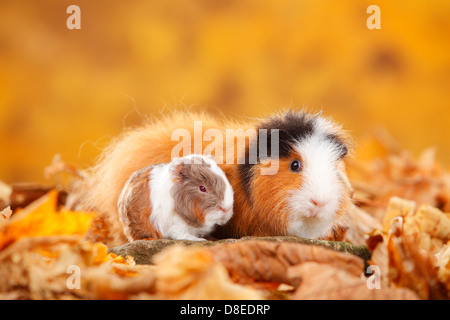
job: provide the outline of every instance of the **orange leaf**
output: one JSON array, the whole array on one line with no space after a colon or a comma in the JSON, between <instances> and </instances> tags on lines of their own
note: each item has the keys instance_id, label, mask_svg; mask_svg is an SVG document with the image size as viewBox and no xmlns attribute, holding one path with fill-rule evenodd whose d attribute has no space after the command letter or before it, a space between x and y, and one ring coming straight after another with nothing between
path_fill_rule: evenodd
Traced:
<instances>
[{"instance_id":1,"label":"orange leaf","mask_svg":"<svg viewBox=\"0 0 450 320\"><path fill-rule=\"evenodd\" d=\"M54 190L34 202L24 209L14 214L7 224L2 227L0 239L0 250L21 238L60 235L84 235L88 230L92 221L95 216L93 213L83 212L76 212L63 209L58 212L56 207L58 192Z\"/></svg>"}]
</instances>

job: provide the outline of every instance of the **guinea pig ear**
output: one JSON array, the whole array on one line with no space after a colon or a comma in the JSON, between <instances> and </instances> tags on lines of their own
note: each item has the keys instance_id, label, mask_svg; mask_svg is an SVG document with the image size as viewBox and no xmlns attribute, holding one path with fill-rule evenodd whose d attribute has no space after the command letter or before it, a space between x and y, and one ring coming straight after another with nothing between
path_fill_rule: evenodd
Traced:
<instances>
[{"instance_id":1,"label":"guinea pig ear","mask_svg":"<svg viewBox=\"0 0 450 320\"><path fill-rule=\"evenodd\" d=\"M172 176L172 178L176 180L180 180L183 179L185 171L186 165L181 161L180 161L176 163L173 163L171 168L170 169Z\"/></svg>"}]
</instances>

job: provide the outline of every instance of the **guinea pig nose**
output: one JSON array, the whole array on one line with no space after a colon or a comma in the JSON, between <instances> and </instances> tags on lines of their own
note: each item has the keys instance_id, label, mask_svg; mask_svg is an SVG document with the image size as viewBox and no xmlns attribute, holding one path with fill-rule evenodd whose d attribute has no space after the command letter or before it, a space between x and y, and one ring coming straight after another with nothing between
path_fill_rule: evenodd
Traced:
<instances>
[{"instance_id":1,"label":"guinea pig nose","mask_svg":"<svg viewBox=\"0 0 450 320\"><path fill-rule=\"evenodd\" d=\"M231 207L226 207L228 208L221 207L221 209L220 207L221 211L225 213L231 210Z\"/></svg>"},{"instance_id":2,"label":"guinea pig nose","mask_svg":"<svg viewBox=\"0 0 450 320\"><path fill-rule=\"evenodd\" d=\"M326 201L321 201L316 199L312 199L310 200L313 205L317 207L322 207L326 205Z\"/></svg>"}]
</instances>

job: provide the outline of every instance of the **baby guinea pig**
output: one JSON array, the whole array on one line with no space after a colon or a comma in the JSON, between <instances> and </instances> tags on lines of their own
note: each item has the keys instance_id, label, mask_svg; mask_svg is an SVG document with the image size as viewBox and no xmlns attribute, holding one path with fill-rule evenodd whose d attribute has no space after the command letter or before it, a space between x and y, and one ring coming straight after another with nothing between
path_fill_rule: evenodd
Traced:
<instances>
[{"instance_id":1,"label":"baby guinea pig","mask_svg":"<svg viewBox=\"0 0 450 320\"><path fill-rule=\"evenodd\" d=\"M133 173L126 183L118 199L118 212L125 234L129 241L148 238L163 238L193 240L205 240L203 237L211 233L216 225L223 225L230 219L233 213L233 190L224 173L210 156L194 154L180 158L176 158L169 163L152 165L144 168Z\"/></svg>"}]
</instances>

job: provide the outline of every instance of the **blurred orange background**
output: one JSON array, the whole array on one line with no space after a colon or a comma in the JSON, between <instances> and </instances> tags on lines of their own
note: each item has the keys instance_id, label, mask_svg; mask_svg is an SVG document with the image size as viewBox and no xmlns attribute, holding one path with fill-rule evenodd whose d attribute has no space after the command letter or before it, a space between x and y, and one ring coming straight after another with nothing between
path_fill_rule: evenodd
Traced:
<instances>
[{"instance_id":1,"label":"blurred orange background","mask_svg":"<svg viewBox=\"0 0 450 320\"><path fill-rule=\"evenodd\" d=\"M143 113L151 117L165 110L187 106L195 110L206 110L235 117L264 115L287 106L300 107L307 106L311 110L322 110L344 124L344 128L350 130L358 141L374 127L385 126L402 146L417 154L428 146L438 146L438 159L449 165L450 156L450 1L396 0L358 1L344 0L230 0L76 1L33 0L10 1L1 0L0 8L0 179L6 182L43 181L43 170L57 152L65 160L83 167L93 164L102 147L124 127L139 124ZM381 9L381 30L370 30L366 27L367 7L376 3ZM81 30L69 30L66 26L67 6L77 4L81 10Z\"/></svg>"}]
</instances>

